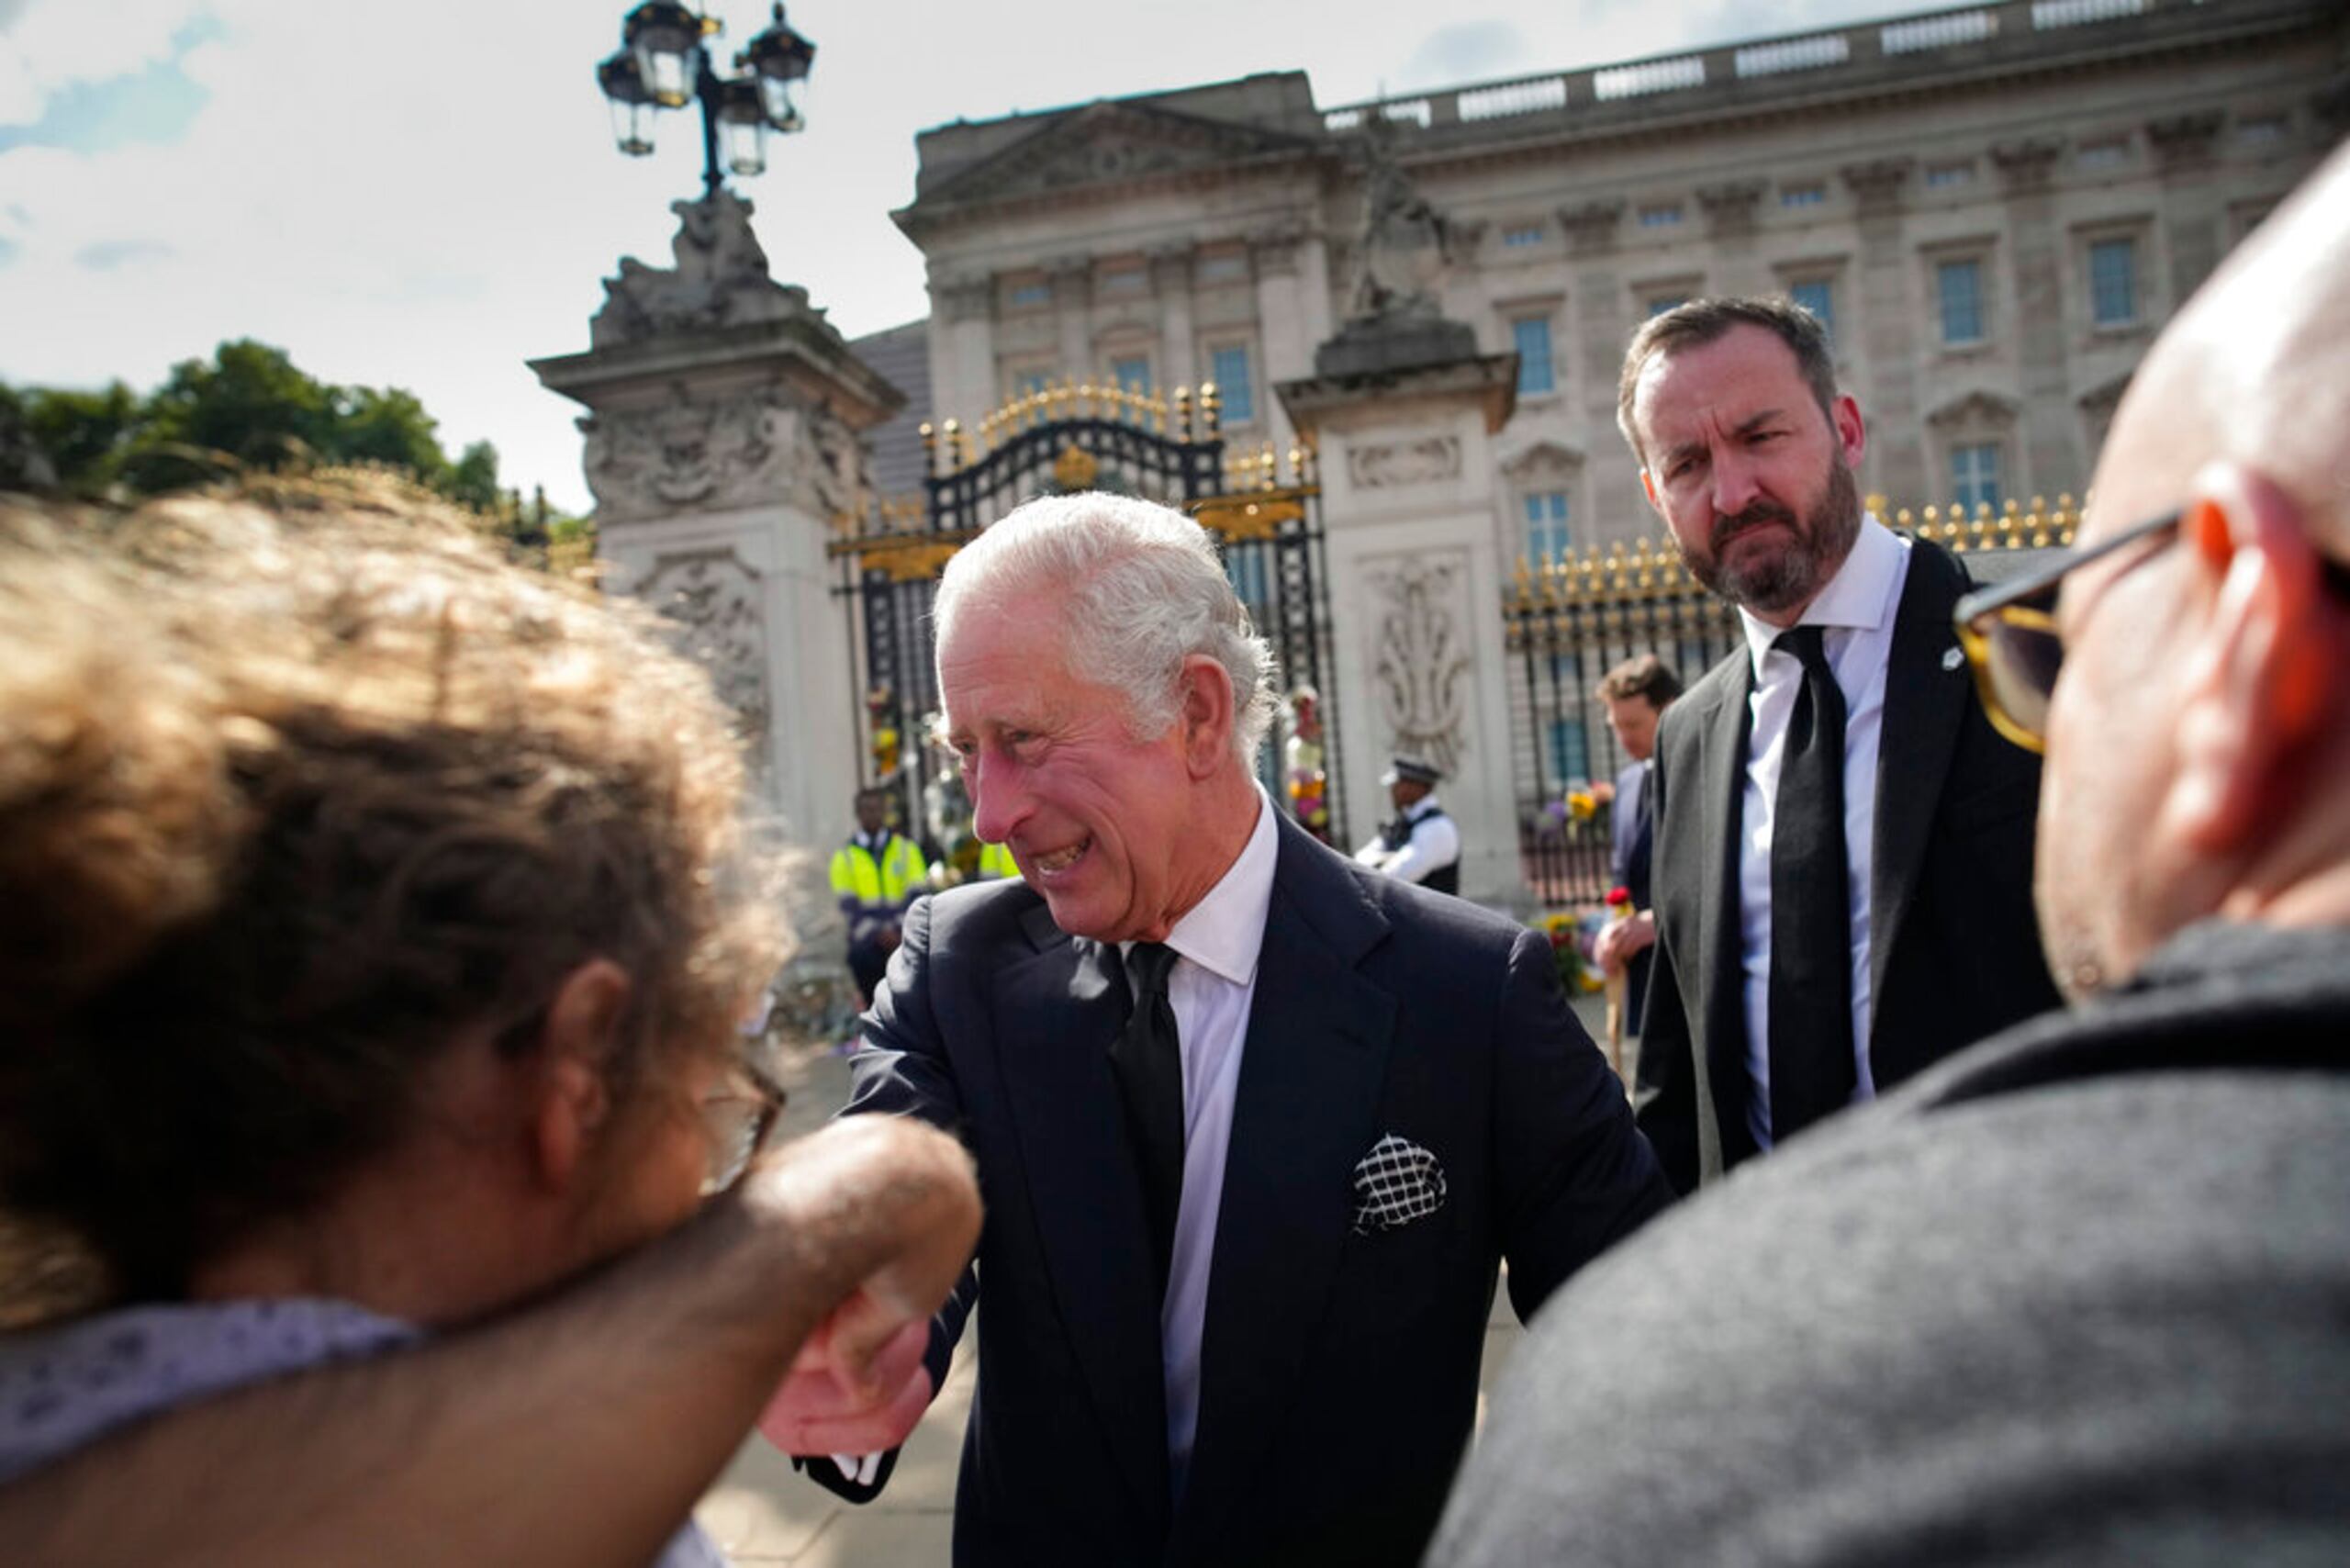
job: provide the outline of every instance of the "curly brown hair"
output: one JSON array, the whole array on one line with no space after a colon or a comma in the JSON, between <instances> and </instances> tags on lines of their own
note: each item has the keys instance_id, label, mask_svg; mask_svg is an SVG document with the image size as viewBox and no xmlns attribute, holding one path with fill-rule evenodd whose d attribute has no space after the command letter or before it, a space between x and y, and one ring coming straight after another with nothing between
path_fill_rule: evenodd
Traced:
<instances>
[{"instance_id":1,"label":"curly brown hair","mask_svg":"<svg viewBox=\"0 0 2350 1568\"><path fill-rule=\"evenodd\" d=\"M543 1011L573 969L601 956L632 977L632 1014L608 1074L615 1094L658 1083L696 1056L724 1049L745 999L785 956L772 857L745 841L741 754L706 676L650 614L503 561L455 512L385 487L274 481L265 488L158 502L126 516L0 508L0 1205L31 1227L76 1235L102 1261L118 1298L181 1294L192 1268L274 1220L303 1213L412 1127L423 1070L461 1034L486 1032L510 1056L535 1048Z\"/></svg>"}]
</instances>

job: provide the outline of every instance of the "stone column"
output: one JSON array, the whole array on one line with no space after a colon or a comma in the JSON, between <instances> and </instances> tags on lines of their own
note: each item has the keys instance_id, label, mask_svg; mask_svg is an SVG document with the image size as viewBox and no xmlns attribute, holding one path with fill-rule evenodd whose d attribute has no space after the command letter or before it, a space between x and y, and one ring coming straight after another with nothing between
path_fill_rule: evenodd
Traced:
<instances>
[{"instance_id":1,"label":"stone column","mask_svg":"<svg viewBox=\"0 0 2350 1568\"><path fill-rule=\"evenodd\" d=\"M1778 284L1758 259L1756 211L1766 185L1760 179L1741 179L1699 186L1695 195L1707 218L1718 274L1708 284L1709 293L1755 295L1774 292Z\"/></svg>"},{"instance_id":2,"label":"stone column","mask_svg":"<svg viewBox=\"0 0 2350 1568\"><path fill-rule=\"evenodd\" d=\"M2167 251L2170 308L2177 309L2210 273L2226 247L2225 192L2219 180L2212 149L2224 118L2219 110L2206 110L2157 118L2146 123L2147 139L2162 173L2165 228L2160 240Z\"/></svg>"},{"instance_id":3,"label":"stone column","mask_svg":"<svg viewBox=\"0 0 2350 1568\"><path fill-rule=\"evenodd\" d=\"M1919 395L1920 382L1930 374L1920 354L1913 305L1912 273L1916 263L1907 241L1900 193L1915 160L1899 157L1845 166L1841 173L1856 200L1859 240L1856 270L1864 340L1863 364L1879 367L1870 389L1874 405L1862 409L1872 434L1864 465L1864 488L1903 498L1927 495L1930 466L1924 446Z\"/></svg>"},{"instance_id":4,"label":"stone column","mask_svg":"<svg viewBox=\"0 0 2350 1568\"><path fill-rule=\"evenodd\" d=\"M1496 468L1491 442L1515 407L1515 355L1479 356L1468 326L1438 320L1379 334L1349 330L1317 353L1315 376L1281 383L1277 391L1293 423L1318 449L1334 653L1329 672L1348 776L1332 781L1358 841L1393 812L1377 779L1391 754L1423 754L1447 774L1439 797L1462 831L1462 894L1490 904L1523 909L1529 902L1520 872L1507 725L1502 595L1507 576L1491 528Z\"/></svg>"},{"instance_id":5,"label":"stone column","mask_svg":"<svg viewBox=\"0 0 2350 1568\"><path fill-rule=\"evenodd\" d=\"M844 837L851 823L858 739L848 619L824 545L867 502L862 433L901 408L903 396L854 355L800 289L775 284L748 223L751 204L725 191L675 206L682 220L672 270L624 260L592 325L589 351L532 362L543 385L585 405L585 476L596 499L599 553L610 565L609 588L641 598L679 623L682 644L703 661L739 717L759 791L791 839L821 846Z\"/></svg>"},{"instance_id":6,"label":"stone column","mask_svg":"<svg viewBox=\"0 0 2350 1568\"><path fill-rule=\"evenodd\" d=\"M970 423L994 409L1003 397L998 386L992 329L995 288L993 277L982 274L948 281L933 280L934 328L928 338L933 386L933 418L939 422L951 416Z\"/></svg>"},{"instance_id":7,"label":"stone column","mask_svg":"<svg viewBox=\"0 0 2350 1568\"><path fill-rule=\"evenodd\" d=\"M1616 260L1625 202L1617 199L1589 202L1558 210L1557 217L1572 259L1572 330L1586 421L1595 431L1616 430L1617 389L1625 352L1635 326ZM1632 539L1651 531L1655 521L1641 501L1636 460L1618 439L1602 439L1596 443L1588 527L1578 533L1584 540Z\"/></svg>"},{"instance_id":8,"label":"stone column","mask_svg":"<svg viewBox=\"0 0 2350 1568\"><path fill-rule=\"evenodd\" d=\"M1091 267L1090 257L1063 256L1047 263L1056 322L1058 356L1063 374L1081 384L1095 379L1100 367L1095 364L1091 320ZM996 399L991 398L968 416L968 420L975 420L994 408Z\"/></svg>"},{"instance_id":9,"label":"stone column","mask_svg":"<svg viewBox=\"0 0 2350 1568\"><path fill-rule=\"evenodd\" d=\"M2052 177L2064 148L2056 140L2033 139L1994 146L1991 159L2002 174L2011 218L2013 312L2011 317L2020 382L2025 471L2005 484L2008 494L2027 501L2031 493L2082 492L2086 483L2073 437L2077 417L2072 403L2064 303L2064 275L2068 263L2066 240L2058 224Z\"/></svg>"},{"instance_id":10,"label":"stone column","mask_svg":"<svg viewBox=\"0 0 2350 1568\"><path fill-rule=\"evenodd\" d=\"M1294 440L1293 428L1286 409L1271 391L1280 381L1305 375L1313 364L1313 338L1308 337L1301 274L1300 233L1285 230L1249 236L1255 269L1259 331L1263 361L1261 375L1265 393L1258 422L1262 440L1270 440L1277 451L1285 452Z\"/></svg>"},{"instance_id":11,"label":"stone column","mask_svg":"<svg viewBox=\"0 0 2350 1568\"><path fill-rule=\"evenodd\" d=\"M1152 280L1160 312L1161 359L1158 393L1169 396L1175 388L1194 386L1199 378L1192 300L1192 245L1167 245L1150 252Z\"/></svg>"}]
</instances>

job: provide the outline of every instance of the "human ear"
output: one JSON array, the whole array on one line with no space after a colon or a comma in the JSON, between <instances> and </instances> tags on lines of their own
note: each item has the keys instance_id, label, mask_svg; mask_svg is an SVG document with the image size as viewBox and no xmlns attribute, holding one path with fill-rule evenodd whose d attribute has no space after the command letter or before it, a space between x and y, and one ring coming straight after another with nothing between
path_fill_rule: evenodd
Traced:
<instances>
[{"instance_id":1,"label":"human ear","mask_svg":"<svg viewBox=\"0 0 2350 1568\"><path fill-rule=\"evenodd\" d=\"M1188 768L1194 778L1213 773L1229 754L1235 718L1235 693L1230 676L1220 662L1205 655L1193 654L1185 659L1181 678L1183 685L1180 721Z\"/></svg>"},{"instance_id":2,"label":"human ear","mask_svg":"<svg viewBox=\"0 0 2350 1568\"><path fill-rule=\"evenodd\" d=\"M2310 538L2300 505L2265 475L2224 461L2199 473L2180 524L2181 544L2202 580L2197 599L2204 607L2186 646L2175 781L2167 813L2188 846L2208 857L2235 852L2274 829L2274 815L2304 781L2295 762L2344 681L2331 649L2320 554Z\"/></svg>"},{"instance_id":3,"label":"human ear","mask_svg":"<svg viewBox=\"0 0 2350 1568\"><path fill-rule=\"evenodd\" d=\"M1830 408L1831 426L1837 437L1845 465L1857 467L1864 454L1866 442L1864 423L1855 399L1848 395L1837 397Z\"/></svg>"},{"instance_id":4,"label":"human ear","mask_svg":"<svg viewBox=\"0 0 2350 1568\"><path fill-rule=\"evenodd\" d=\"M596 1132L608 1121L611 1109L607 1070L618 1047L632 987L626 973L610 958L597 958L580 965L566 975L549 1008L538 1046L542 1070L532 1126L533 1160L541 1182L554 1191L567 1189L576 1178Z\"/></svg>"}]
</instances>

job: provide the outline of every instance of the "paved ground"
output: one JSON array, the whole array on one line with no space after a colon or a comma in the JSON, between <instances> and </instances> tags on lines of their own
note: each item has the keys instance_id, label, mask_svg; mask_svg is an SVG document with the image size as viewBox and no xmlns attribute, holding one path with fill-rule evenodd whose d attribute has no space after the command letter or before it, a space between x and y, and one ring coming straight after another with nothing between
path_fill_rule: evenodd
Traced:
<instances>
[{"instance_id":1,"label":"paved ground","mask_svg":"<svg viewBox=\"0 0 2350 1568\"><path fill-rule=\"evenodd\" d=\"M754 1435L705 1497L696 1517L737 1564L790 1564L797 1568L928 1568L948 1562L954 1481L974 1377L973 1335L967 1333L946 1386L908 1444L884 1496L865 1507L852 1507L801 1478L763 1440ZM822 1050L798 1054L785 1065L792 1096L784 1119L787 1133L806 1132L824 1120L845 1097L848 1078L846 1061ZM1488 1387L1520 1335L1505 1292L1496 1292L1494 1313L1488 1325L1482 1384ZM1579 1002L1578 1010L1595 1035L1602 1019L1596 997Z\"/></svg>"}]
</instances>

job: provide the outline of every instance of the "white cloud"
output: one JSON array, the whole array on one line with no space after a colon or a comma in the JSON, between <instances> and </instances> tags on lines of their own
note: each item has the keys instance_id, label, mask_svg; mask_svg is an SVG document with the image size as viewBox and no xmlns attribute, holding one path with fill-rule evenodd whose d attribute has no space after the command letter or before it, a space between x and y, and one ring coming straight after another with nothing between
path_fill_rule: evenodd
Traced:
<instances>
[{"instance_id":1,"label":"white cloud","mask_svg":"<svg viewBox=\"0 0 2350 1568\"><path fill-rule=\"evenodd\" d=\"M28 125L38 122L50 97L62 87L133 74L171 57L173 36L205 11L202 0L23 0L0 33L0 125Z\"/></svg>"}]
</instances>

